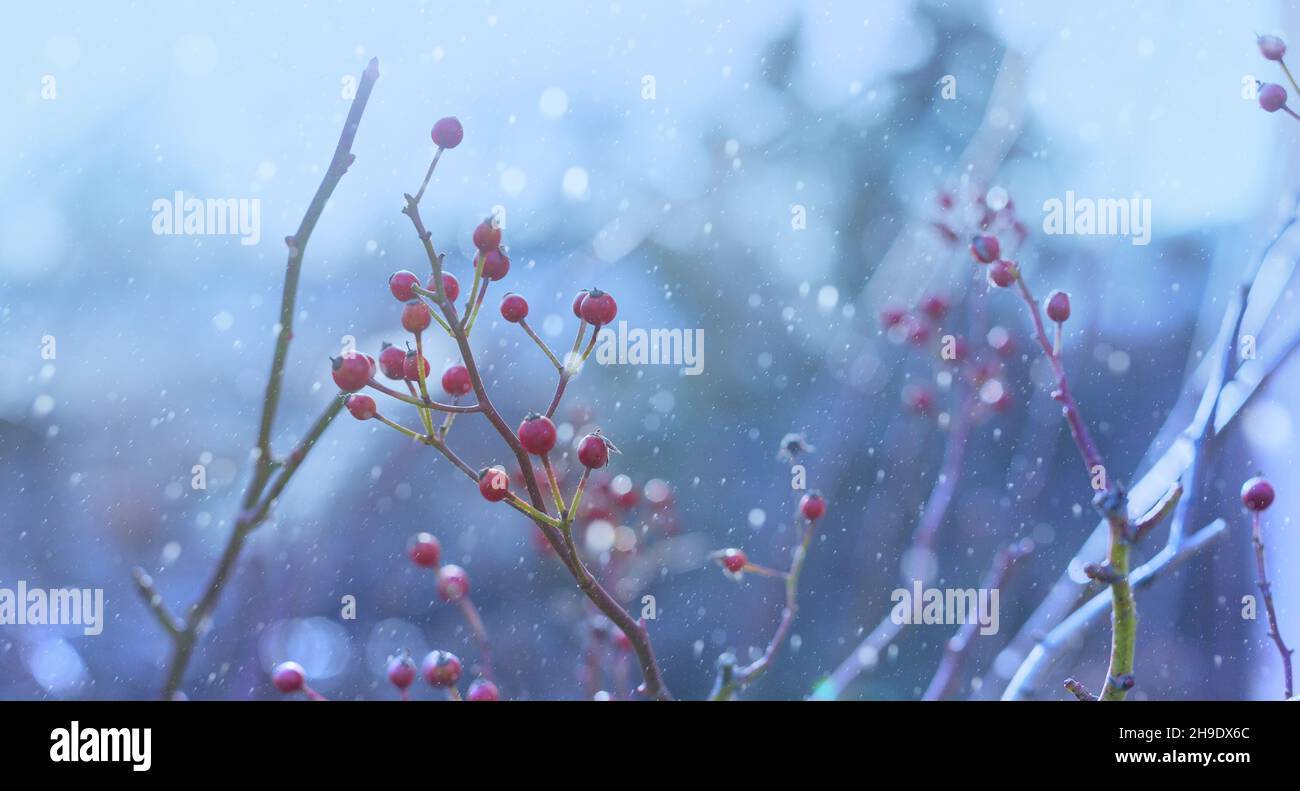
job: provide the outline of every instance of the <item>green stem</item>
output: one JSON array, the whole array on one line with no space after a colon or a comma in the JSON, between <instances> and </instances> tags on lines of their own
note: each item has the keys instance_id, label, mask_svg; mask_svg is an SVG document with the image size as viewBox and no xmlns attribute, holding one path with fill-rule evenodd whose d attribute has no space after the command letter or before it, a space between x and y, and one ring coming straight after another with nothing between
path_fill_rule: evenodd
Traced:
<instances>
[{"instance_id":1,"label":"green stem","mask_svg":"<svg viewBox=\"0 0 1300 791\"><path fill-rule=\"evenodd\" d=\"M477 297L482 279L481 272L481 264L483 257L481 253L477 253L473 262L474 272L474 276L471 289L467 297L465 315L461 322L461 329L464 330L469 321L473 306Z\"/></svg>"},{"instance_id":2,"label":"green stem","mask_svg":"<svg viewBox=\"0 0 1300 791\"><path fill-rule=\"evenodd\" d=\"M584 466L584 470L574 493L571 503L567 508L563 510L563 524L571 524L576 516L588 478L590 474L590 468Z\"/></svg>"},{"instance_id":3,"label":"green stem","mask_svg":"<svg viewBox=\"0 0 1300 791\"><path fill-rule=\"evenodd\" d=\"M521 327L546 355L558 371L563 372L563 365L549 347L535 332L525 319L522 319L518 322Z\"/></svg>"},{"instance_id":4,"label":"green stem","mask_svg":"<svg viewBox=\"0 0 1300 791\"><path fill-rule=\"evenodd\" d=\"M1112 524L1108 562L1109 566L1119 578L1111 583L1112 603L1112 636L1110 662L1107 679L1100 697L1102 701L1123 701L1132 686L1137 625L1136 605L1128 576L1129 571L1131 547L1122 529Z\"/></svg>"},{"instance_id":5,"label":"green stem","mask_svg":"<svg viewBox=\"0 0 1300 791\"><path fill-rule=\"evenodd\" d=\"M544 523L554 528L560 527L560 522L554 518L535 508L523 500L513 493L509 493L504 502L515 508L533 520Z\"/></svg>"},{"instance_id":6,"label":"green stem","mask_svg":"<svg viewBox=\"0 0 1300 791\"><path fill-rule=\"evenodd\" d=\"M560 486L549 457L549 453L542 456L543 465L553 497L557 512L563 520L565 513L565 503L561 493Z\"/></svg>"},{"instance_id":7,"label":"green stem","mask_svg":"<svg viewBox=\"0 0 1300 791\"><path fill-rule=\"evenodd\" d=\"M1300 85L1297 84L1291 72L1283 60L1279 59L1279 64L1284 72L1288 80L1298 95L1300 95Z\"/></svg>"},{"instance_id":8,"label":"green stem","mask_svg":"<svg viewBox=\"0 0 1300 791\"><path fill-rule=\"evenodd\" d=\"M424 400L405 395L386 386L373 379L366 385L377 391L403 402L415 406L443 412L460 414L478 412L482 410L478 405L456 405Z\"/></svg>"},{"instance_id":9,"label":"green stem","mask_svg":"<svg viewBox=\"0 0 1300 791\"><path fill-rule=\"evenodd\" d=\"M472 307L472 311L467 310L467 322L465 328L466 337L471 334L481 307L485 299L486 294L491 281L489 280L484 280L477 298Z\"/></svg>"},{"instance_id":10,"label":"green stem","mask_svg":"<svg viewBox=\"0 0 1300 791\"><path fill-rule=\"evenodd\" d=\"M422 435L419 433L403 426L378 413L376 413L374 418L414 440L423 443L427 441L426 435Z\"/></svg>"}]
</instances>

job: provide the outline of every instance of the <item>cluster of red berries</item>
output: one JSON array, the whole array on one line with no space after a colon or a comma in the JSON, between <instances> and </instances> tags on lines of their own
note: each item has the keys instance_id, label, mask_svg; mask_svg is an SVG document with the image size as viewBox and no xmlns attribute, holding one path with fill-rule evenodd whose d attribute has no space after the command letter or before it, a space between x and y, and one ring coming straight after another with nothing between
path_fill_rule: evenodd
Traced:
<instances>
[{"instance_id":1,"label":"cluster of red berries","mask_svg":"<svg viewBox=\"0 0 1300 791\"><path fill-rule=\"evenodd\" d=\"M446 692L454 699L460 699L457 685L462 676L463 670L461 660L450 652L443 650L433 650L424 657L418 671L432 687ZM405 699L409 687L414 683L417 673L416 663L408 654L404 653L389 660L387 671L388 680L396 687ZM480 678L471 683L463 700L476 701L496 701L500 699L500 691L493 682Z\"/></svg>"},{"instance_id":2,"label":"cluster of red berries","mask_svg":"<svg viewBox=\"0 0 1300 791\"><path fill-rule=\"evenodd\" d=\"M978 396L976 404L998 413L1008 411L1015 402L1005 380L1005 361L1013 355L1014 343L1010 332L1001 326L992 327L985 336L986 347L972 349L965 337L955 334L943 334L942 325L952 309L950 301L941 294L925 295L912 311L894 306L883 309L880 316L883 329L889 339L929 356L931 349L937 349L938 371L945 376L962 376ZM917 415L926 416L934 414L940 394L929 381L910 381L901 389L901 400L906 409Z\"/></svg>"},{"instance_id":3,"label":"cluster of red berries","mask_svg":"<svg viewBox=\"0 0 1300 791\"><path fill-rule=\"evenodd\" d=\"M456 602L469 594L470 588L469 574L459 565L441 563L441 545L437 538L428 533L422 532L412 537L408 544L408 556L415 565L434 570L437 578L436 587L440 598L447 602Z\"/></svg>"},{"instance_id":4,"label":"cluster of red berries","mask_svg":"<svg viewBox=\"0 0 1300 791\"><path fill-rule=\"evenodd\" d=\"M519 425L515 434L526 453L547 458L557 443L558 435L556 426L550 418L536 413L529 413ZM581 438L577 443L577 457L580 464L590 470L601 469L608 464L611 450L615 446L598 430ZM511 496L511 477L503 467L491 467L480 471L479 484L480 494L489 502L499 502Z\"/></svg>"},{"instance_id":5,"label":"cluster of red berries","mask_svg":"<svg viewBox=\"0 0 1300 791\"><path fill-rule=\"evenodd\" d=\"M1014 352L1013 336L1002 326L991 327L984 338L988 347L981 345L973 348L964 335L944 330L956 307L948 296L929 292L910 309L896 304L884 307L880 313L881 328L889 340L927 353L937 352L939 368L934 377L949 385L953 376L961 376L978 397L970 404L979 420L990 412L1007 412L1015 402L1005 380L1004 363ZM1018 247L1028 236L1028 228L1017 217L1014 204L1002 189L984 191L969 185L937 192L937 213L931 225L957 256L963 236L971 239L969 252L978 262L989 265L988 280L997 287L1013 285L1019 272L1013 262L1002 258L1009 248ZM940 395L928 378L904 384L900 397L906 409L918 415L934 415ZM1057 312L1063 299L1065 312L1068 316L1068 296L1061 294L1049 310Z\"/></svg>"},{"instance_id":6,"label":"cluster of red berries","mask_svg":"<svg viewBox=\"0 0 1300 791\"><path fill-rule=\"evenodd\" d=\"M975 234L1001 234L1011 239L1016 248L1028 237L1029 229L1017 216L1014 202L1002 191L987 191L969 184L951 190L939 190L936 194L935 205L938 212L931 221L931 226L946 244L955 247ZM994 250L988 260L993 261L1000 256L1000 250Z\"/></svg>"},{"instance_id":7,"label":"cluster of red berries","mask_svg":"<svg viewBox=\"0 0 1300 791\"><path fill-rule=\"evenodd\" d=\"M351 352L333 360L332 378L342 392L349 394L345 406L359 420L376 419L423 443L436 446L476 480L481 497L490 502L507 502L541 525L548 520L554 526L557 522L512 492L512 476L503 466L490 466L475 472L445 446L452 414L439 430L432 426L433 412L485 412L496 422L494 410L486 403L463 407L455 402L476 389L471 357L446 367L438 381L452 403L440 403L429 395L431 366L423 354L423 334L435 325L463 345L472 331L490 285L507 278L512 264L499 225L491 217L474 228L473 284L459 311L457 303L463 294L461 280L432 260L434 272L424 283L413 271L401 270L388 277L389 292L401 303L400 324L414 339L403 348L384 342L378 357ZM563 493L553 492L566 529L574 521L584 485L591 479L585 513L621 499L609 495L611 476L604 472L616 447L597 429L581 436L554 466L551 457L560 437L551 416L578 361L558 358L528 325L529 304L523 295L509 291L500 300L499 311L504 322L518 325L544 350L561 375L555 398L548 414L529 412L518 425L514 438L526 454L540 458L548 474L538 484L556 490L562 478L555 473L570 456L584 470L571 505L560 505ZM416 565L436 571L438 595L443 599L471 609L469 576L462 567L441 563L441 548L435 536L421 532L410 541L407 554ZM581 321L572 356L585 361L593 349L600 329L616 320L619 305L610 293L594 288L581 290L572 300L572 312ZM430 135L438 150L419 194L407 197L409 214L420 230L416 207L443 151L459 146L465 133L457 118L443 118L435 124ZM420 409L424 433L403 427L381 414L373 396L360 392L367 387ZM459 659L445 652L432 652L421 666L426 680L438 687L453 688L461 673ZM416 676L415 665L409 657L397 657L389 665L389 680L404 693ZM499 692L490 681L479 680L469 687L467 700L497 699ZM379 375L404 384L410 398L378 381ZM581 342L588 329L592 329L591 341L582 352ZM523 484L525 471L516 469L519 485Z\"/></svg>"}]
</instances>

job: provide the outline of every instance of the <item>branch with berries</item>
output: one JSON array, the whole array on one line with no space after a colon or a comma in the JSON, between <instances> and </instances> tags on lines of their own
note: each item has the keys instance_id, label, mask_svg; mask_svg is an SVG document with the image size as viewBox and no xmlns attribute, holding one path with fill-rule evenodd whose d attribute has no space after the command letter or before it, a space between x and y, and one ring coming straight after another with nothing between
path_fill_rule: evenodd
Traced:
<instances>
[{"instance_id":1,"label":"branch with berries","mask_svg":"<svg viewBox=\"0 0 1300 791\"><path fill-rule=\"evenodd\" d=\"M1279 338L1233 369L1241 336L1242 320L1248 303L1261 303L1268 310L1281 292L1286 277L1274 284L1270 293L1258 293L1264 264L1297 224L1296 207L1294 203L1253 264L1244 267L1241 283L1224 313L1214 347L1191 377L1183 399L1198 398L1191 421L1178 433L1174 443L1157 458L1131 491L1144 493L1144 502L1159 503L1180 480L1185 491L1173 511L1166 545L1130 575L1132 589L1140 591L1191 556L1207 548L1227 534L1226 524L1221 518L1190 534L1187 529L1192 504L1199 501L1208 440L1223 431L1270 375L1300 344L1300 327ZM1059 579L1012 640L1011 650L1024 651L1025 658L1001 694L1005 701L1029 696L1042 675L1081 631L1096 621L1108 608L1110 597L1104 592L1076 607L1081 587L1066 573ZM1070 564L1087 562L1098 537L1093 534ZM1109 532L1109 523L1103 519L1099 531ZM1196 381L1205 382L1199 393L1193 388Z\"/></svg>"},{"instance_id":2,"label":"branch with berries","mask_svg":"<svg viewBox=\"0 0 1300 791\"><path fill-rule=\"evenodd\" d=\"M1268 635L1274 643L1280 655L1284 674L1284 699L1293 698L1292 649L1288 648L1281 636L1270 583L1267 574L1262 526L1262 513L1271 506L1275 498L1274 488L1266 479L1257 476L1246 481L1241 488L1241 499L1245 507L1250 511L1252 519L1252 541L1256 563L1257 581L1264 603L1269 627Z\"/></svg>"},{"instance_id":3,"label":"branch with berries","mask_svg":"<svg viewBox=\"0 0 1300 791\"><path fill-rule=\"evenodd\" d=\"M765 673L772 665L781 647L788 638L798 611L798 585L817 522L826 513L826 501L819 492L809 492L800 499L796 521L799 539L793 548L790 564L787 570L781 571L750 563L743 550L730 548L714 553L714 558L731 578L740 580L746 572L780 580L784 583L785 599L782 615L775 632L761 655L746 665L738 666L738 660L732 652L723 653L717 660L718 675L709 699L715 701L730 700Z\"/></svg>"},{"instance_id":4,"label":"branch with berries","mask_svg":"<svg viewBox=\"0 0 1300 791\"><path fill-rule=\"evenodd\" d=\"M569 496L563 492L551 458L557 443L557 429L552 420L568 385L592 353L601 328L613 322L618 308L613 296L597 289L580 291L572 305L580 324L569 353L561 358L529 327L527 299L516 293L505 294L498 309L505 322L518 325L556 368L557 383L544 412L531 411L512 429L488 394L470 340L490 285L507 277L511 259L502 244L502 229L495 217L482 221L474 231L473 281L465 301L458 307L460 282L444 268L444 256L437 251L420 213L420 201L443 154L463 142L463 127L454 117L437 121L431 135L437 150L418 192L406 195L403 213L409 218L428 258L431 274L424 285L414 273L403 270L390 276L388 286L393 296L403 304L400 321L414 342L407 351L387 345L376 359L361 353L333 359L333 380L348 396L347 409L358 420L376 420L414 441L434 448L475 484L484 500L509 506L537 526L582 591L601 612L626 635L641 666L646 697L670 700L645 624L633 618L598 581L585 564L574 542L574 521L591 471L605 467L615 446L597 430L577 442L576 455L584 473ZM524 497L511 490L511 476L502 465L472 466L449 446L449 436L457 415L480 414L494 427L518 466L526 491ZM424 338L427 331L442 332L455 343L461 360L444 370L438 382L450 400L431 398L430 366L424 355ZM415 409L421 426L414 429L384 414L368 390ZM404 386L406 393L377 381L379 374ZM467 608L466 615L474 628L475 615ZM459 403L472 393L473 404Z\"/></svg>"},{"instance_id":5,"label":"branch with berries","mask_svg":"<svg viewBox=\"0 0 1300 791\"><path fill-rule=\"evenodd\" d=\"M970 337L984 336L992 357L982 356L983 349L973 349L961 338L950 334L940 338L940 357L945 365L939 376L951 383L954 394L940 466L903 556L914 559L935 557L940 531L954 502L962 476L970 433L975 424L995 413L1007 412L1013 403L1003 364L1016 348L1011 335L1003 326L984 330L984 294L977 291L966 300L967 330ZM1017 248L1028 235L1010 200L994 209L982 194L970 195L970 204L960 204L951 192L940 191L938 204L941 214L931 225L954 258L968 254L957 243L961 230L979 230L974 242L979 254L996 257L1003 252L996 231L1008 236ZM876 665L881 654L898 639L906 625L886 614L835 669L817 685L811 696L814 700L838 699L855 679ZM909 312L893 304L880 312L882 330L891 341L921 347L929 343L936 327L952 307L947 299L933 294L923 298L917 310ZM927 386L911 384L903 389L903 404L916 414L926 415L933 410L935 396ZM905 569L903 580L906 584L920 574Z\"/></svg>"},{"instance_id":6,"label":"branch with berries","mask_svg":"<svg viewBox=\"0 0 1300 791\"><path fill-rule=\"evenodd\" d=\"M331 161L295 233L285 239L288 251L276 342L264 396L255 449L254 473L242 499L241 511L211 577L196 602L186 610L183 618L173 615L148 574L137 566L133 577L140 594L173 643L162 692L163 699L177 698L194 652L231 577L248 536L269 517L272 508L309 453L343 406L342 396L333 398L288 456L279 459L272 453L271 440L277 414L296 312L296 301L305 249L329 199L356 158L351 149L362 117L378 75L378 59L372 59L363 71Z\"/></svg>"},{"instance_id":7,"label":"branch with berries","mask_svg":"<svg viewBox=\"0 0 1300 791\"><path fill-rule=\"evenodd\" d=\"M1256 81L1258 103L1262 109L1270 113L1282 110L1295 120L1300 121L1300 116L1287 105L1288 95L1286 89L1281 84ZM1282 38L1275 35L1258 35L1257 45L1262 56L1266 59L1278 63L1292 88L1300 95L1300 89L1285 62L1286 45Z\"/></svg>"},{"instance_id":8,"label":"branch with berries","mask_svg":"<svg viewBox=\"0 0 1300 791\"><path fill-rule=\"evenodd\" d=\"M998 257L996 240L986 237L976 237L971 248L974 261L988 266L987 278L997 288L1017 288L1030 314L1036 338L1053 371L1055 387L1051 395L1059 403L1095 492L1093 503L1109 525L1109 545L1105 562L1097 566L1095 578L1109 584L1112 600L1112 628L1110 662L1106 681L1098 697L1102 701L1123 700L1135 684L1134 662L1137 628L1136 606L1129 578L1131 547L1169 514L1182 491L1176 484L1159 504L1135 523L1128 513L1128 500L1124 487L1110 476L1072 395L1061 352L1061 338L1064 324L1071 316L1069 295L1059 289L1048 296L1041 310L1020 268L1015 262ZM1054 338L1048 336L1043 319L1043 312L1055 324Z\"/></svg>"}]
</instances>

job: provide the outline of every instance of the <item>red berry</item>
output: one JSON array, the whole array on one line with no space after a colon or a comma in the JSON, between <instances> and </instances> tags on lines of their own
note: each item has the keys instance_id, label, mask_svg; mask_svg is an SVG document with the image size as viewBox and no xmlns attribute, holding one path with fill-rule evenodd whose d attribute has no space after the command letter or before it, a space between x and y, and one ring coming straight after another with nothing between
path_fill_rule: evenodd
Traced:
<instances>
[{"instance_id":1,"label":"red berry","mask_svg":"<svg viewBox=\"0 0 1300 791\"><path fill-rule=\"evenodd\" d=\"M438 572L437 589L440 596L444 601L451 602L459 600L469 593L470 583L467 572L458 565L449 564L441 567Z\"/></svg>"},{"instance_id":2,"label":"red berry","mask_svg":"<svg viewBox=\"0 0 1300 791\"><path fill-rule=\"evenodd\" d=\"M948 312L950 306L948 300L944 297L940 295L929 295L922 300L921 309L930 319L937 321L942 319Z\"/></svg>"},{"instance_id":3,"label":"red berry","mask_svg":"<svg viewBox=\"0 0 1300 791\"><path fill-rule=\"evenodd\" d=\"M893 307L887 307L881 310L880 317L881 323L884 329L888 330L900 325L907 319L907 312L901 308Z\"/></svg>"},{"instance_id":4,"label":"red berry","mask_svg":"<svg viewBox=\"0 0 1300 791\"><path fill-rule=\"evenodd\" d=\"M1278 61L1282 60L1286 51L1286 44L1280 37L1273 35L1261 35L1257 37L1257 42L1260 52L1266 59Z\"/></svg>"},{"instance_id":5,"label":"red berry","mask_svg":"<svg viewBox=\"0 0 1300 791\"><path fill-rule=\"evenodd\" d=\"M332 359L332 377L337 386L345 392L355 392L365 387L372 377L374 372L370 358L359 354L354 354Z\"/></svg>"},{"instance_id":6,"label":"red berry","mask_svg":"<svg viewBox=\"0 0 1300 791\"><path fill-rule=\"evenodd\" d=\"M408 332L415 333L421 332L429 326L432 319L428 306L421 301L406 303L401 315L401 324Z\"/></svg>"},{"instance_id":7,"label":"red berry","mask_svg":"<svg viewBox=\"0 0 1300 791\"><path fill-rule=\"evenodd\" d=\"M742 572L747 563L747 556L742 550L734 548L729 548L722 551L719 556L719 559L726 571L734 575Z\"/></svg>"},{"instance_id":8,"label":"red berry","mask_svg":"<svg viewBox=\"0 0 1300 791\"><path fill-rule=\"evenodd\" d=\"M497 468L488 468L480 473L479 488L482 495L487 501L498 502L506 498L509 494L509 477L504 470Z\"/></svg>"},{"instance_id":9,"label":"red berry","mask_svg":"<svg viewBox=\"0 0 1300 791\"><path fill-rule=\"evenodd\" d=\"M799 506L800 513L809 521L814 521L821 517L825 512L826 508L826 503L823 497L819 493L811 492L804 495L801 499Z\"/></svg>"},{"instance_id":10,"label":"red berry","mask_svg":"<svg viewBox=\"0 0 1300 791\"><path fill-rule=\"evenodd\" d=\"M580 442L577 453L579 461L582 465L590 469L599 469L607 465L609 460L609 444L605 437L597 433L587 434Z\"/></svg>"},{"instance_id":11,"label":"red berry","mask_svg":"<svg viewBox=\"0 0 1300 791\"><path fill-rule=\"evenodd\" d=\"M1286 106L1288 96L1286 90L1280 85L1273 82L1261 85L1258 91L1258 102L1261 108L1271 113Z\"/></svg>"},{"instance_id":12,"label":"red berry","mask_svg":"<svg viewBox=\"0 0 1300 791\"><path fill-rule=\"evenodd\" d=\"M930 340L931 334L931 329L929 325L921 321L916 321L911 324L908 334L908 341L916 346L923 346Z\"/></svg>"},{"instance_id":13,"label":"red berry","mask_svg":"<svg viewBox=\"0 0 1300 791\"><path fill-rule=\"evenodd\" d=\"M1000 245L997 238L992 235L977 235L972 241L970 249L973 257L981 263L992 263L1000 257Z\"/></svg>"},{"instance_id":14,"label":"red berry","mask_svg":"<svg viewBox=\"0 0 1300 791\"><path fill-rule=\"evenodd\" d=\"M909 385L903 389L902 396L904 404L914 413L922 415L927 414L934 405L934 397L928 388L916 385Z\"/></svg>"},{"instance_id":15,"label":"red berry","mask_svg":"<svg viewBox=\"0 0 1300 791\"><path fill-rule=\"evenodd\" d=\"M427 380L431 370L428 360L412 350L407 353L404 361L403 378L408 381L419 381L422 366L424 376Z\"/></svg>"},{"instance_id":16,"label":"red berry","mask_svg":"<svg viewBox=\"0 0 1300 791\"><path fill-rule=\"evenodd\" d=\"M1014 262L1000 259L992 264L988 273L988 278L990 282L996 286L1005 288L1014 284L1019 276L1018 268Z\"/></svg>"},{"instance_id":17,"label":"red berry","mask_svg":"<svg viewBox=\"0 0 1300 791\"><path fill-rule=\"evenodd\" d=\"M1263 477L1257 476L1246 481L1243 485L1241 491L1241 498L1246 508L1252 511L1261 512L1270 507L1275 497L1275 491L1271 484Z\"/></svg>"},{"instance_id":18,"label":"red berry","mask_svg":"<svg viewBox=\"0 0 1300 791\"><path fill-rule=\"evenodd\" d=\"M537 413L529 413L519 426L517 430L518 439L528 453L541 456L549 453L555 446L557 439L556 427L550 419Z\"/></svg>"},{"instance_id":19,"label":"red berry","mask_svg":"<svg viewBox=\"0 0 1300 791\"><path fill-rule=\"evenodd\" d=\"M499 689L492 682L485 679L476 679L470 686L465 697L467 701L498 701L500 697Z\"/></svg>"},{"instance_id":20,"label":"red berry","mask_svg":"<svg viewBox=\"0 0 1300 791\"><path fill-rule=\"evenodd\" d=\"M346 402L346 407L353 417L359 420L367 420L375 417L377 413L377 407L374 399L367 395L357 394L349 396Z\"/></svg>"},{"instance_id":21,"label":"red berry","mask_svg":"<svg viewBox=\"0 0 1300 791\"><path fill-rule=\"evenodd\" d=\"M452 273L443 272L443 290L447 299L452 302L456 301L460 293L460 288L458 280ZM436 292L435 279L431 276L426 286L426 290Z\"/></svg>"},{"instance_id":22,"label":"red berry","mask_svg":"<svg viewBox=\"0 0 1300 791\"><path fill-rule=\"evenodd\" d=\"M581 308L589 293L586 289L585 289L578 292L573 301L572 306L574 316L582 320Z\"/></svg>"},{"instance_id":23,"label":"red berry","mask_svg":"<svg viewBox=\"0 0 1300 791\"><path fill-rule=\"evenodd\" d=\"M509 322L517 323L523 320L528 314L529 307L525 298L517 294L510 293L503 298L500 305L500 311L503 318Z\"/></svg>"},{"instance_id":24,"label":"red berry","mask_svg":"<svg viewBox=\"0 0 1300 791\"><path fill-rule=\"evenodd\" d=\"M1046 313L1051 320L1058 323L1062 323L1069 319L1071 312L1071 305L1068 293L1060 290L1054 290L1048 297L1046 301Z\"/></svg>"},{"instance_id":25,"label":"red berry","mask_svg":"<svg viewBox=\"0 0 1300 791\"><path fill-rule=\"evenodd\" d=\"M415 535L408 544L408 556L418 566L426 568L433 568L439 565L441 554L440 542L431 534L422 532Z\"/></svg>"},{"instance_id":26,"label":"red berry","mask_svg":"<svg viewBox=\"0 0 1300 791\"><path fill-rule=\"evenodd\" d=\"M472 388L472 384L468 369L463 365L455 364L448 367L444 372L441 378L441 385L444 391L453 396L462 396L468 394Z\"/></svg>"},{"instance_id":27,"label":"red berry","mask_svg":"<svg viewBox=\"0 0 1300 791\"><path fill-rule=\"evenodd\" d=\"M445 117L436 122L431 131L431 138L435 145L444 149L454 149L463 141L463 128L461 122L455 117Z\"/></svg>"},{"instance_id":28,"label":"red berry","mask_svg":"<svg viewBox=\"0 0 1300 791\"><path fill-rule=\"evenodd\" d=\"M411 287L419 284L419 279L413 272L402 270L391 275L389 281L390 290L394 297L402 302L410 302L418 297Z\"/></svg>"},{"instance_id":29,"label":"red berry","mask_svg":"<svg viewBox=\"0 0 1300 791\"><path fill-rule=\"evenodd\" d=\"M491 281L499 281L507 275L510 267L510 259L501 249L497 248L486 252L483 257L482 266L482 276Z\"/></svg>"},{"instance_id":30,"label":"red berry","mask_svg":"<svg viewBox=\"0 0 1300 791\"><path fill-rule=\"evenodd\" d=\"M421 672L425 679L432 685L436 687L453 687L461 677L462 667L460 660L452 653L441 650L435 650L427 654L422 663Z\"/></svg>"},{"instance_id":31,"label":"red berry","mask_svg":"<svg viewBox=\"0 0 1300 791\"><path fill-rule=\"evenodd\" d=\"M615 648L621 651L629 651L632 647L632 643L630 639L622 629L614 628L612 635L612 641Z\"/></svg>"},{"instance_id":32,"label":"red berry","mask_svg":"<svg viewBox=\"0 0 1300 791\"><path fill-rule=\"evenodd\" d=\"M502 234L500 228L495 226L491 218L480 223L473 232L473 243L478 250L483 253L494 251L500 246Z\"/></svg>"},{"instance_id":33,"label":"red berry","mask_svg":"<svg viewBox=\"0 0 1300 791\"><path fill-rule=\"evenodd\" d=\"M403 655L390 659L387 668L387 677L394 686L401 690L407 689L414 681L417 671L416 665L409 655L404 653Z\"/></svg>"},{"instance_id":34,"label":"red berry","mask_svg":"<svg viewBox=\"0 0 1300 791\"><path fill-rule=\"evenodd\" d=\"M613 321L617 313L617 304L612 296L597 289L592 289L582 301L580 308L581 317L589 323L599 326L606 325Z\"/></svg>"},{"instance_id":35,"label":"red berry","mask_svg":"<svg viewBox=\"0 0 1300 791\"><path fill-rule=\"evenodd\" d=\"M386 342L382 346L378 361L379 368L388 379L399 380L404 379L404 370L407 353L401 349Z\"/></svg>"},{"instance_id":36,"label":"red berry","mask_svg":"<svg viewBox=\"0 0 1300 791\"><path fill-rule=\"evenodd\" d=\"M299 691L305 686L306 678L305 671L301 665L292 661L285 661L274 667L272 674L272 680L277 689L283 693L291 693Z\"/></svg>"}]
</instances>

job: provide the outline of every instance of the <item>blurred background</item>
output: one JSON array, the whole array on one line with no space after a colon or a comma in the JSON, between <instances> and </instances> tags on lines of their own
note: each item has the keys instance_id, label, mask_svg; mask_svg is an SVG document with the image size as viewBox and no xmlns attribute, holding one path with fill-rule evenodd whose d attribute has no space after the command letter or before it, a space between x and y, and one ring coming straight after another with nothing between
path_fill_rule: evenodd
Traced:
<instances>
[{"instance_id":1,"label":"blurred background","mask_svg":"<svg viewBox=\"0 0 1300 791\"><path fill-rule=\"evenodd\" d=\"M1133 481L1217 328L1234 286L1264 246L1292 192L1300 125L1260 110L1248 88L1283 77L1255 48L1255 33L1300 31L1292 3L1102 2L1070 7L1028 2L708 2L272 4L21 4L6 9L0 77L7 118L0 131L0 586L104 588L107 623L98 637L74 627L0 626L0 699L156 697L170 643L132 588L131 567L143 566L178 613L199 594L231 530L246 483L279 309L285 248L327 166L350 103L349 83L377 56L381 75L355 141L356 161L328 204L306 255L275 447L286 452L334 394L327 361L351 335L364 353L406 340L385 281L393 269L427 270L401 204L428 167L432 121L458 115L466 141L444 156L424 201L424 219L466 289L474 225L501 206L513 266L504 288L528 295L534 327L555 347L577 330L569 305L579 287L612 291L630 327L703 329L704 372L687 377L675 366L587 365L558 413L563 442L598 424L619 447L607 487L621 505L588 516L580 541L589 563L634 613L655 596L651 633L669 685L680 698L707 695L720 652L750 658L767 643L782 612L782 584L753 575L728 580L709 552L739 546L758 564L785 568L795 534L790 464L776 458L782 436L801 431L815 450L798 460L831 505L812 543L791 642L748 698L805 698L889 611L914 524L937 475L959 391L936 352L943 333L999 327L1014 347L993 355L984 331L966 338L978 359L994 360L997 392L984 392L954 499L925 572L934 585L975 587L1001 545L1027 537L1037 546L1001 591L1000 633L976 640L954 697L996 697L1023 655L1010 641L1095 526L1090 494L1017 298L987 291L965 252L970 207L996 209L1028 233L1018 255L1039 296L1060 287L1074 296L1063 350L1077 398L1114 474ZM428 530L470 575L506 698L625 696L637 669L593 638L590 607L517 513L489 505L434 451L345 415L333 424L245 552L182 686L191 698L276 698L268 668L295 658L328 697L394 699L382 669L393 652L448 648L473 665L479 652L460 612L436 597L433 576L406 559L409 536ZM1256 594L1247 519L1236 497L1241 481L1262 470L1280 492L1266 519L1282 635L1300 643L1295 395L1300 369L1285 363L1214 444L1193 527L1223 516L1229 535L1141 595L1137 698L1278 698L1281 665L1260 621L1241 618L1241 597ZM511 421L549 402L553 373L537 348L490 310L474 336L494 400ZM956 626L912 627L843 693L857 699L920 698ZM1076 196L1151 199L1151 240L1042 234L1042 203ZM153 233L154 201L175 195L259 200L261 240ZM1101 686L1109 639L1104 622L1077 639L1036 691L1055 700L1067 674ZM1277 307L1249 314L1244 332L1282 336L1294 309L1289 257L1278 256L1269 286ZM491 428L473 416L459 420L451 444L474 466L507 461ZM917 343L881 328L881 310L911 310L931 295L951 305ZM435 372L454 359L451 343L430 343ZM191 487L194 465L205 467L206 490ZM356 618L342 618L342 597L355 596Z\"/></svg>"}]
</instances>

